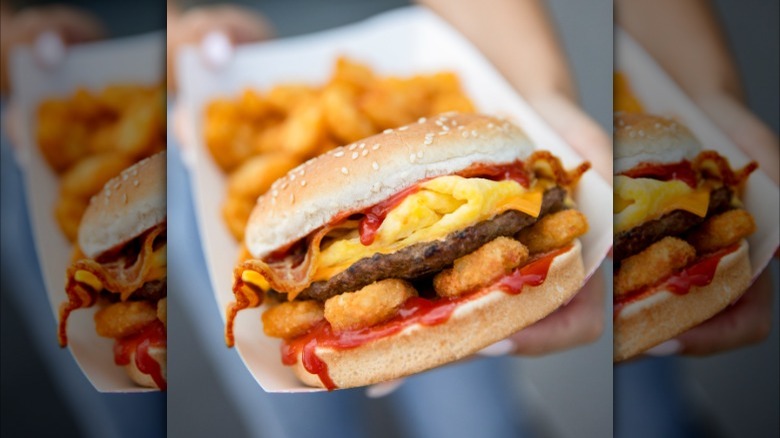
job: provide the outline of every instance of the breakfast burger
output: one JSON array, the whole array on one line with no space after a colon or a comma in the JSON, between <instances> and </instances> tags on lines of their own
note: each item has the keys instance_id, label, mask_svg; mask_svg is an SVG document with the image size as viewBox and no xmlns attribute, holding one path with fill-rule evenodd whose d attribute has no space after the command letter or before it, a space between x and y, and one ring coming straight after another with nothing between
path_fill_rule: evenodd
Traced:
<instances>
[{"instance_id":1,"label":"breakfast burger","mask_svg":"<svg viewBox=\"0 0 780 438\"><path fill-rule=\"evenodd\" d=\"M246 228L245 245L251 255L234 269L234 301L227 310L226 341L230 347L234 342L233 322L239 310L264 304L262 319L265 335L281 339L281 358L305 384L330 389L367 385L412 374L465 357L541 319L572 298L585 278L578 237L588 231L585 217L575 209L570 194L589 163L569 171L548 151L537 151L522 130L506 121L486 116L448 113L334 149L290 171L259 199Z\"/></svg>"},{"instance_id":2,"label":"breakfast burger","mask_svg":"<svg viewBox=\"0 0 780 438\"><path fill-rule=\"evenodd\" d=\"M130 166L104 185L101 192L92 197L79 227L78 240L72 262L67 271L66 290L68 300L60 307L59 340L61 346L67 346L67 319L72 311L97 304L101 307L94 316L97 334L115 340L114 351L115 363L124 367L134 382L145 387L166 389L166 298L167 294L166 277L166 220L165 151Z\"/></svg>"},{"instance_id":3,"label":"breakfast burger","mask_svg":"<svg viewBox=\"0 0 780 438\"><path fill-rule=\"evenodd\" d=\"M617 113L614 119L614 274L614 361L620 361L632 357L705 321L739 298L752 281L746 237L755 231L753 216L741 206L739 195L748 177L758 166L753 161L738 171L733 171L727 160L715 151L704 150L687 128L671 119L641 114Z\"/></svg>"}]
</instances>

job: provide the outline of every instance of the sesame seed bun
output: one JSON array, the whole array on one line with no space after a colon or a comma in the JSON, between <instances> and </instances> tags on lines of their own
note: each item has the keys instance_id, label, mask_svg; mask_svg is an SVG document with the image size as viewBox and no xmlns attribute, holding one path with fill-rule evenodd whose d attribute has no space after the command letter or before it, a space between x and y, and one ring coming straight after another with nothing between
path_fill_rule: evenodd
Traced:
<instances>
[{"instance_id":1,"label":"sesame seed bun","mask_svg":"<svg viewBox=\"0 0 780 438\"><path fill-rule=\"evenodd\" d=\"M614 151L614 158L613 167L616 174L629 170L641 163L676 163L685 159L692 160L702 149L701 144L685 126L669 118L637 113L625 113L621 112L614 115L614 131L613 135Z\"/></svg>"},{"instance_id":2,"label":"sesame seed bun","mask_svg":"<svg viewBox=\"0 0 780 438\"><path fill-rule=\"evenodd\" d=\"M579 240L575 240L571 249L555 258L551 264L545 282L535 287L525 287L517 296L496 289L478 298L459 305L447 321L437 325L423 326L416 324L393 335L387 336L351 349L338 350L316 347L316 355L327 364L329 377L338 388L347 388L373 384L406 376L433 368L468 356L540 320L573 298L584 280L584 271ZM300 354L293 369L297 377L308 386L324 387L318 375L310 373L304 368Z\"/></svg>"},{"instance_id":3,"label":"sesame seed bun","mask_svg":"<svg viewBox=\"0 0 780 438\"><path fill-rule=\"evenodd\" d=\"M751 268L746 240L742 240L737 250L723 257L718 264L714 277L709 285L702 287L692 287L688 294L678 295L666 290L660 290L646 297L626 305L620 310L614 322L613 361L617 362L631 358L667 340L675 337L714 316L739 298L751 283Z\"/></svg>"},{"instance_id":4,"label":"sesame seed bun","mask_svg":"<svg viewBox=\"0 0 780 438\"><path fill-rule=\"evenodd\" d=\"M101 191L90 199L90 203L85 212L79 227L78 244L85 255L93 259L111 249L122 245L137 237L145 231L166 221L166 152L160 152L131 166L106 183Z\"/></svg>"},{"instance_id":5,"label":"sesame seed bun","mask_svg":"<svg viewBox=\"0 0 780 438\"><path fill-rule=\"evenodd\" d=\"M246 227L245 244L254 258L261 258L282 247L298 240L330 222L336 216L346 211L356 211L376 204L423 179L456 173L476 163L503 164L528 157L533 152L533 145L521 129L506 121L484 115L448 113L403 127L385 132L333 150L301 165L276 182L266 194L260 197Z\"/></svg>"}]
</instances>

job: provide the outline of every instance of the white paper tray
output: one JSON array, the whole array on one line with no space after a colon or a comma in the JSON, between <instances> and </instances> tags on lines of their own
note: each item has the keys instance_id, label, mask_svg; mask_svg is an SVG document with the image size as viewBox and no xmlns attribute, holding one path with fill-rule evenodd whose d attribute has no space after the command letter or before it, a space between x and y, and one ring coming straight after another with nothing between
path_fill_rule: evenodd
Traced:
<instances>
[{"instance_id":1,"label":"white paper tray","mask_svg":"<svg viewBox=\"0 0 780 438\"><path fill-rule=\"evenodd\" d=\"M69 264L72 247L60 230L54 216L54 207L59 195L59 184L57 176L48 166L35 141L36 110L40 102L48 98L69 96L79 87L96 90L118 83L157 84L165 77L161 63L164 58L164 33L152 33L139 36L80 45L71 47L62 63L51 69L42 68L28 48L14 50L11 67L14 104L18 105L17 121L20 125L17 153L24 177L27 203L37 254L53 315L57 321L59 305L68 299L65 292L66 270ZM101 392L146 392L152 390L139 387L129 379L123 368L115 365L113 355L113 340L100 337L96 334L93 316L98 309L94 307L73 312L68 321L69 348L80 367L94 387ZM57 333L52 332L50 342L57 343Z\"/></svg>"},{"instance_id":2,"label":"white paper tray","mask_svg":"<svg viewBox=\"0 0 780 438\"><path fill-rule=\"evenodd\" d=\"M751 160L703 113L643 48L624 31L618 28L615 32L615 70L625 74L632 90L647 113L673 117L686 125L699 140L705 149L714 150L726 157L734 168L740 168ZM748 238L753 276L754 280L764 269L772 258L780 242L780 192L777 185L762 172L759 164L759 169L750 176L742 199L746 209L751 212L755 220L757 228L756 232Z\"/></svg>"},{"instance_id":3,"label":"white paper tray","mask_svg":"<svg viewBox=\"0 0 780 438\"><path fill-rule=\"evenodd\" d=\"M179 55L178 79L181 102L187 110L189 132L183 134L194 143L185 146L189 155L190 180L204 253L219 310L224 321L226 306L234 299L231 291L232 275L239 248L223 221L220 209L226 193L226 177L214 162L205 146L202 134L203 112L206 104L217 97L236 96L247 87L265 90L278 83L300 82L322 84L329 78L336 58L342 54L368 64L380 74L405 76L443 70L453 71L458 74L467 93L481 112L505 116L521 125L540 147L552 151L570 168L583 160L536 115L486 59L464 38L437 16L423 8L411 7L385 13L360 23L305 36L243 46L237 49L230 64L219 70L208 68L195 48L185 48ZM259 384L268 392L305 392L318 390L303 386L281 362L279 340L266 337L262 332L259 308L240 312L235 325L236 347L245 364ZM612 239L612 190L593 170L583 177L576 199L580 208L589 218L591 229L582 239L585 268L589 276L593 273L610 248Z\"/></svg>"}]
</instances>

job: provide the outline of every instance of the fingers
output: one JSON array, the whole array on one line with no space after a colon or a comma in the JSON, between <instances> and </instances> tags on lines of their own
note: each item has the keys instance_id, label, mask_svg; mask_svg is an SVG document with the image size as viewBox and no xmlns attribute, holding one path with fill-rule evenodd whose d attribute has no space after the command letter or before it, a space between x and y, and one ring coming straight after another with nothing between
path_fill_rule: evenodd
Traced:
<instances>
[{"instance_id":1,"label":"fingers","mask_svg":"<svg viewBox=\"0 0 780 438\"><path fill-rule=\"evenodd\" d=\"M764 271L753 285L736 303L709 320L681 335L677 339L681 345L680 350L682 354L698 356L709 355L756 343L766 338L771 330L772 288L772 280L769 271Z\"/></svg>"},{"instance_id":2,"label":"fingers","mask_svg":"<svg viewBox=\"0 0 780 438\"><path fill-rule=\"evenodd\" d=\"M559 309L554 313L508 338L514 345L512 352L516 354L536 356L550 353L593 342L599 338L603 331L604 305L603 301L605 284L602 271L598 270L591 278L577 295L570 302Z\"/></svg>"},{"instance_id":3,"label":"fingers","mask_svg":"<svg viewBox=\"0 0 780 438\"><path fill-rule=\"evenodd\" d=\"M168 20L168 41L167 45L168 57L168 84L170 89L175 89L175 62L178 49L186 45L198 45L207 64L215 68L220 68L229 62L232 57L234 47L238 45L267 39L272 37L274 32L270 24L259 14L250 9L233 5L221 5L193 8L183 13L173 13Z\"/></svg>"}]
</instances>

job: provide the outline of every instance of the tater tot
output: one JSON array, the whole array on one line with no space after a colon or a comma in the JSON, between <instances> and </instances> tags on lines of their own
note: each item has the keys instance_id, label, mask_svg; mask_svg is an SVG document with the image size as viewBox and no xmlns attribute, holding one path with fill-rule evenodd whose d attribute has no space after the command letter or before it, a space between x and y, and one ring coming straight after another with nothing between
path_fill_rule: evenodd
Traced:
<instances>
[{"instance_id":1,"label":"tater tot","mask_svg":"<svg viewBox=\"0 0 780 438\"><path fill-rule=\"evenodd\" d=\"M132 165L133 161L129 158L120 154L112 153L105 153L90 156L81 160L63 175L61 181L60 190L63 195L77 197L88 198L97 193L103 188L107 181L116 176L124 169Z\"/></svg>"},{"instance_id":2,"label":"tater tot","mask_svg":"<svg viewBox=\"0 0 780 438\"><path fill-rule=\"evenodd\" d=\"M133 334L158 318L156 306L146 301L128 301L110 304L97 312L94 317L96 328L98 335L110 338L119 338Z\"/></svg>"},{"instance_id":3,"label":"tater tot","mask_svg":"<svg viewBox=\"0 0 780 438\"><path fill-rule=\"evenodd\" d=\"M753 233L756 228L754 220L750 213L742 209L734 209L707 219L701 226L697 228L688 236L687 241L693 245L698 253L708 253L735 244L745 237Z\"/></svg>"},{"instance_id":4,"label":"tater tot","mask_svg":"<svg viewBox=\"0 0 780 438\"><path fill-rule=\"evenodd\" d=\"M370 119L360 112L356 105L356 97L353 92L348 87L336 85L331 85L326 88L322 96L322 108L325 119L326 125L335 138L341 142L345 143L350 143L369 136L375 133L376 129L373 125Z\"/></svg>"},{"instance_id":5,"label":"tater tot","mask_svg":"<svg viewBox=\"0 0 780 438\"><path fill-rule=\"evenodd\" d=\"M282 84L272 87L265 97L268 104L277 112L284 114L288 114L303 101L313 98L318 94L315 88L307 85L299 84Z\"/></svg>"},{"instance_id":6,"label":"tater tot","mask_svg":"<svg viewBox=\"0 0 780 438\"><path fill-rule=\"evenodd\" d=\"M692 262L696 256L695 248L685 241L678 238L668 236L651 245L643 251L624 260L615 277L614 293L619 296L652 284L680 270Z\"/></svg>"},{"instance_id":7,"label":"tater tot","mask_svg":"<svg viewBox=\"0 0 780 438\"><path fill-rule=\"evenodd\" d=\"M253 157L246 161L229 176L228 181L228 196L243 197L250 198L253 202L261 195L267 191L273 183L299 164L299 160L290 155L278 153L279 154L267 154Z\"/></svg>"},{"instance_id":8,"label":"tater tot","mask_svg":"<svg viewBox=\"0 0 780 438\"><path fill-rule=\"evenodd\" d=\"M302 161L307 158L314 155L318 145L325 135L325 123L323 109L318 101L312 100L303 103L291 111L288 117L283 123L281 127L280 138L282 149L285 153L296 156Z\"/></svg>"},{"instance_id":9,"label":"tater tot","mask_svg":"<svg viewBox=\"0 0 780 438\"><path fill-rule=\"evenodd\" d=\"M62 195L57 201L54 212L56 221L57 221L62 232L70 242L75 242L77 238L79 225L82 217L89 203L85 198Z\"/></svg>"},{"instance_id":10,"label":"tater tot","mask_svg":"<svg viewBox=\"0 0 780 438\"><path fill-rule=\"evenodd\" d=\"M262 314L263 329L266 335L272 337L288 339L302 335L317 323L323 319L323 307L322 303L312 300L299 301L283 302L277 305L272 306Z\"/></svg>"},{"instance_id":11,"label":"tater tot","mask_svg":"<svg viewBox=\"0 0 780 438\"><path fill-rule=\"evenodd\" d=\"M163 324L167 328L167 297L159 300L157 303L156 313L157 317Z\"/></svg>"},{"instance_id":12,"label":"tater tot","mask_svg":"<svg viewBox=\"0 0 780 438\"><path fill-rule=\"evenodd\" d=\"M165 123L165 116L162 112L162 102L156 104L145 101L138 101L136 104L126 109L116 128L115 149L124 154L139 159L150 154L154 142L164 129Z\"/></svg>"},{"instance_id":13,"label":"tater tot","mask_svg":"<svg viewBox=\"0 0 780 438\"><path fill-rule=\"evenodd\" d=\"M254 207L256 201L246 197L228 196L223 204L222 209L223 217L231 233L235 237L237 241L243 241L244 229Z\"/></svg>"},{"instance_id":14,"label":"tater tot","mask_svg":"<svg viewBox=\"0 0 780 438\"><path fill-rule=\"evenodd\" d=\"M324 315L335 331L352 330L375 325L395 315L399 307L408 299L413 296L417 296L417 292L411 284L403 280L397 279L386 279L366 286L356 292L343 293L330 298L325 303Z\"/></svg>"},{"instance_id":15,"label":"tater tot","mask_svg":"<svg viewBox=\"0 0 780 438\"><path fill-rule=\"evenodd\" d=\"M528 257L528 249L521 243L508 237L499 237L484 245L474 252L455 260L453 268L445 270L436 275L433 282L434 289L439 296L446 297L456 297L486 285L496 280L524 262Z\"/></svg>"},{"instance_id":16,"label":"tater tot","mask_svg":"<svg viewBox=\"0 0 780 438\"><path fill-rule=\"evenodd\" d=\"M569 209L547 215L538 220L535 224L520 231L516 236L518 240L528 247L529 252L534 254L548 251L565 246L570 243L576 238L586 233L588 229L588 225L587 220L583 214L577 210Z\"/></svg>"}]
</instances>

